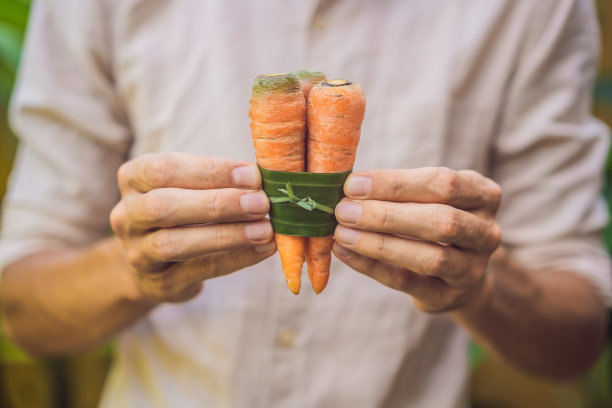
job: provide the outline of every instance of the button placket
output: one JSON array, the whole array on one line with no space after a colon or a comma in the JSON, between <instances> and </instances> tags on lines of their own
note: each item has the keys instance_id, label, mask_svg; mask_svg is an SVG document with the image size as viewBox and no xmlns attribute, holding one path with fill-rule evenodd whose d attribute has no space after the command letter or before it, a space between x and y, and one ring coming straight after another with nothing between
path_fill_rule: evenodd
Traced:
<instances>
[{"instance_id":1,"label":"button placket","mask_svg":"<svg viewBox=\"0 0 612 408\"><path fill-rule=\"evenodd\" d=\"M296 296L292 294L287 287L281 271L279 269L280 277L276 279L272 293L272 303L275 309L271 327L270 340L271 344L270 365L271 369L270 398L271 405L288 406L292 405L291 401L297 394L304 381L303 377L305 356L305 352L300 334L300 328L305 316L306 292ZM302 283L302 293L310 289L307 280Z\"/></svg>"}]
</instances>

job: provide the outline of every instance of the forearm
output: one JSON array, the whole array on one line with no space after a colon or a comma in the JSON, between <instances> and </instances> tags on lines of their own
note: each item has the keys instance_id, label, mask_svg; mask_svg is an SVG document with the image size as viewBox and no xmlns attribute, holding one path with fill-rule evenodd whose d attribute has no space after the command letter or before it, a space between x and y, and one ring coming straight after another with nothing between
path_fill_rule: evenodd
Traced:
<instances>
[{"instance_id":1,"label":"forearm","mask_svg":"<svg viewBox=\"0 0 612 408\"><path fill-rule=\"evenodd\" d=\"M455 320L468 329L474 338L493 354L531 373L559 380L569 379L585 371L598 356L605 342L606 309L589 283L574 273L562 271L529 271L509 261L505 255L496 256L482 291L476 300L467 307L452 314Z\"/></svg>"},{"instance_id":2,"label":"forearm","mask_svg":"<svg viewBox=\"0 0 612 408\"><path fill-rule=\"evenodd\" d=\"M4 330L7 335L33 354L42 356L55 355L94 347L109 339L112 335L141 317L154 307L155 303L142 297L129 271L120 241L113 237L104 240L86 250L36 254L14 263L5 270L2 278L1 295Z\"/></svg>"}]
</instances>

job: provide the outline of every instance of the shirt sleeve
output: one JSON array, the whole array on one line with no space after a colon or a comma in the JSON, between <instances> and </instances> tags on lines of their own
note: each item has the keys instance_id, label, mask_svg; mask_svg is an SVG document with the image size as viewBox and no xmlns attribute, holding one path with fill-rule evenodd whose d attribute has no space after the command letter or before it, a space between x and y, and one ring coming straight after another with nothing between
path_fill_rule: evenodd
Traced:
<instances>
[{"instance_id":1,"label":"shirt sleeve","mask_svg":"<svg viewBox=\"0 0 612 408\"><path fill-rule=\"evenodd\" d=\"M608 128L590 115L591 90L599 48L598 28L593 3L589 0L538 1L532 16L532 27L528 31L513 77L508 87L508 94L500 123L500 132L494 148L491 175L502 186L503 196L498 218L503 232L503 242L515 259L528 268L573 271L588 279L598 290L607 305L612 305L612 282L609 258L602 244L601 233L607 221L607 210L601 195L603 180L603 168L608 150Z\"/></svg>"},{"instance_id":2,"label":"shirt sleeve","mask_svg":"<svg viewBox=\"0 0 612 408\"><path fill-rule=\"evenodd\" d=\"M115 171L125 159L131 143L131 133L119 99L114 90L108 40L109 36L101 22L108 21L101 6L94 2L40 0L33 3L22 61L11 106L11 123L20 142L7 194L4 200L0 236L0 272L10 263L28 254L58 248L87 246L110 233L108 214L119 197Z\"/></svg>"}]
</instances>

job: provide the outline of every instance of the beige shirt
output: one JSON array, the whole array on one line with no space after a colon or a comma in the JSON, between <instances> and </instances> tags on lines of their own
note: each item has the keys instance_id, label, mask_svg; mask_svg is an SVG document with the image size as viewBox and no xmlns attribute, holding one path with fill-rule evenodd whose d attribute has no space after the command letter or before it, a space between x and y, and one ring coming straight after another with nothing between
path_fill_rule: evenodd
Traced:
<instances>
[{"instance_id":1,"label":"beige shirt","mask_svg":"<svg viewBox=\"0 0 612 408\"><path fill-rule=\"evenodd\" d=\"M115 171L124 160L146 152L173 151L254 160L247 115L251 80L259 73L314 69L362 83L367 97L367 109L355 169L443 166L476 169L500 183L504 196L498 218L503 230L503 243L515 259L531 268L571 269L587 277L610 305L611 295L610 263L598 237L607 215L600 197L601 171L608 145L607 129L589 116L589 96L597 48L597 32L592 1L569 0L249 1L37 0L34 9L12 113L21 144L5 204L0 249L0 267L27 254L46 248L86 246L109 234L108 213L118 199ZM467 337L446 315L429 316L414 309L410 297L387 288L334 260L328 289L316 297L308 287L294 297L285 286L277 255L253 268L207 282L203 294L188 303L162 305L119 336L117 357L103 397L102 407L466 407Z\"/></svg>"}]
</instances>

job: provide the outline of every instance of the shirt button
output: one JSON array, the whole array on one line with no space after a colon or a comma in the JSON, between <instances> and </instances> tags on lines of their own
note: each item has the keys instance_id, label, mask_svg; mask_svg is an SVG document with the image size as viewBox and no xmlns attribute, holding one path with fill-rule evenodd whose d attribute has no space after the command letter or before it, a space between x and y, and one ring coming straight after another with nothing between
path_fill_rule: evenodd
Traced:
<instances>
[{"instance_id":1,"label":"shirt button","mask_svg":"<svg viewBox=\"0 0 612 408\"><path fill-rule=\"evenodd\" d=\"M315 30L319 31L323 31L326 27L326 26L325 22L323 18L319 16L316 16L313 21L313 26Z\"/></svg>"},{"instance_id":2,"label":"shirt button","mask_svg":"<svg viewBox=\"0 0 612 408\"><path fill-rule=\"evenodd\" d=\"M276 337L276 342L280 347L284 348L288 348L292 347L295 337L295 333L293 330L289 329L283 329L278 332L278 333Z\"/></svg>"}]
</instances>

